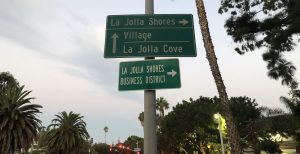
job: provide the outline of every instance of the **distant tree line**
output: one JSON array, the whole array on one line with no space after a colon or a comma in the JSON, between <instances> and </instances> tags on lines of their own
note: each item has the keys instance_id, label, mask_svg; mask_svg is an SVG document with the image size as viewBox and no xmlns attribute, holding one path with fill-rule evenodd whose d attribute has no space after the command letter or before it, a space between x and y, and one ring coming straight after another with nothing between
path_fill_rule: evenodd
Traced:
<instances>
[{"instance_id":1,"label":"distant tree line","mask_svg":"<svg viewBox=\"0 0 300 154\"><path fill-rule=\"evenodd\" d=\"M195 100L191 98L189 101L183 101L175 106L172 111L167 114L161 121L158 128L158 147L160 152L167 153L190 153L197 152L201 154L216 153L221 153L220 136L218 130L218 123L214 117L216 113L223 114L219 105L219 99L216 97L212 98L206 97L200 97ZM286 113L281 109L272 109L265 107L259 107L255 100L244 96L245 97L234 97L230 98L230 107L241 138L241 145L244 152L248 150L255 154L259 154L263 151L270 153L281 153L279 146L282 138L294 138L295 142L299 145L300 141L299 134L300 136L300 122L299 109L293 105L299 105L299 101L292 103L283 99L281 100L287 107L290 112ZM222 130L226 151L229 150L225 120L222 120L223 125ZM276 135L280 135L280 139L274 139Z\"/></svg>"}]
</instances>

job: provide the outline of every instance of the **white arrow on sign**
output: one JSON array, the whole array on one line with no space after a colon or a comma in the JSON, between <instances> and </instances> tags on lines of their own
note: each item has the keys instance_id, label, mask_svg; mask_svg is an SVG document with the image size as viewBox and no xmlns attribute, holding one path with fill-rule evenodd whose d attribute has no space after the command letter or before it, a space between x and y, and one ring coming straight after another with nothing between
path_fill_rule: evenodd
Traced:
<instances>
[{"instance_id":1,"label":"white arrow on sign","mask_svg":"<svg viewBox=\"0 0 300 154\"><path fill-rule=\"evenodd\" d=\"M178 73L172 69L172 71L171 72L167 72L167 75L171 75L173 77Z\"/></svg>"},{"instance_id":2,"label":"white arrow on sign","mask_svg":"<svg viewBox=\"0 0 300 154\"><path fill-rule=\"evenodd\" d=\"M114 33L111 38L112 38L113 42L113 44L112 53L116 53L116 48L117 38L119 38L117 34L115 33Z\"/></svg>"},{"instance_id":3,"label":"white arrow on sign","mask_svg":"<svg viewBox=\"0 0 300 154\"><path fill-rule=\"evenodd\" d=\"M183 19L178 22L184 26L189 23L186 19Z\"/></svg>"}]
</instances>

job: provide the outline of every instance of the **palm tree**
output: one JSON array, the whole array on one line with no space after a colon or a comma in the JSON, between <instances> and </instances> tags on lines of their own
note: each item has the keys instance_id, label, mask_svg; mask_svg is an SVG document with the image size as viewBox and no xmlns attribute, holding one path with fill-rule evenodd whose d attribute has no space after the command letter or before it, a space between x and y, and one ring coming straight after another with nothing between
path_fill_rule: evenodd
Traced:
<instances>
[{"instance_id":1,"label":"palm tree","mask_svg":"<svg viewBox=\"0 0 300 154\"><path fill-rule=\"evenodd\" d=\"M281 102L283 102L293 115L293 120L294 118L297 126L295 132L294 131L293 136L298 143L297 147L296 147L299 151L300 147L300 134L299 130L300 122L299 124L300 118L300 100L299 89L296 89L297 93L296 94L293 92L296 92L292 90L292 94L291 92L292 97L290 98L284 97L280 97Z\"/></svg>"},{"instance_id":2,"label":"palm tree","mask_svg":"<svg viewBox=\"0 0 300 154\"><path fill-rule=\"evenodd\" d=\"M138 117L139 120L142 126L144 126L144 112L141 112Z\"/></svg>"},{"instance_id":3,"label":"palm tree","mask_svg":"<svg viewBox=\"0 0 300 154\"><path fill-rule=\"evenodd\" d=\"M293 77L296 69L291 62L289 62L283 59L279 59L275 65L269 68L269 66L268 69L269 69L268 76L272 78L277 80L277 79L281 77L282 79L282 84L285 85L290 85L294 82L294 78Z\"/></svg>"},{"instance_id":4,"label":"palm tree","mask_svg":"<svg viewBox=\"0 0 300 154\"><path fill-rule=\"evenodd\" d=\"M1 99L2 95L7 87L11 86L15 87L19 87L19 83L17 81L13 76L13 75L8 72L1 72L0 75L0 97Z\"/></svg>"},{"instance_id":5,"label":"palm tree","mask_svg":"<svg viewBox=\"0 0 300 154\"><path fill-rule=\"evenodd\" d=\"M159 116L163 118L164 116L164 111L167 109L169 109L169 104L166 99L165 99L162 97L158 98L156 100L156 110L160 111L159 112Z\"/></svg>"},{"instance_id":6,"label":"palm tree","mask_svg":"<svg viewBox=\"0 0 300 154\"><path fill-rule=\"evenodd\" d=\"M282 101L291 112L294 118L298 121L300 121L300 98L294 97L290 98L284 97L280 97L281 103ZM299 140L300 142L300 137Z\"/></svg>"},{"instance_id":7,"label":"palm tree","mask_svg":"<svg viewBox=\"0 0 300 154\"><path fill-rule=\"evenodd\" d=\"M214 49L209 30L207 18L205 8L203 1L204 0L196 0L196 5L198 12L199 21L203 39L204 45L206 52L208 61L216 84L220 99L221 107L223 111L226 121L228 133L231 149L231 153L238 154L242 153L241 152L240 143L240 139L238 131L233 119L231 111L229 105L229 101L225 86L218 66L217 60Z\"/></svg>"},{"instance_id":8,"label":"palm tree","mask_svg":"<svg viewBox=\"0 0 300 154\"><path fill-rule=\"evenodd\" d=\"M19 87L15 86L8 86L5 90L0 100L0 153L7 154L12 154L22 149L27 151L30 147L37 135L37 131L41 124L41 121L37 117L37 113L42 113L38 110L43 106L35 104L31 104L32 98L27 96L32 92L24 90L24 86Z\"/></svg>"},{"instance_id":9,"label":"palm tree","mask_svg":"<svg viewBox=\"0 0 300 154\"><path fill-rule=\"evenodd\" d=\"M162 98L164 97L160 97L156 99L156 110L160 113L158 114L157 115L157 124L158 128L160 127L163 119L164 119L165 113L164 111L169 108L169 104L166 99Z\"/></svg>"},{"instance_id":10,"label":"palm tree","mask_svg":"<svg viewBox=\"0 0 300 154\"><path fill-rule=\"evenodd\" d=\"M38 130L38 132L37 137L35 141L37 145L35 147L35 151L44 152L45 154L47 145L46 140L46 138L45 140L46 135L49 130L47 127L43 126L41 126Z\"/></svg>"},{"instance_id":11,"label":"palm tree","mask_svg":"<svg viewBox=\"0 0 300 154\"><path fill-rule=\"evenodd\" d=\"M55 154L78 154L80 149L80 146L84 141L85 140L89 138L89 135L86 129L86 124L83 120L83 116L80 116L82 115L71 112L67 113L64 111L54 115L57 117L56 118L52 120L52 124L49 125L48 128L51 128L49 132L47 132L46 136L46 140L48 147L49 152Z\"/></svg>"},{"instance_id":12,"label":"palm tree","mask_svg":"<svg viewBox=\"0 0 300 154\"><path fill-rule=\"evenodd\" d=\"M156 100L156 110L159 111L159 115L156 115L157 119L157 125L160 126L161 122L161 121L165 115L164 113L165 113L164 111L169 108L169 104L166 99L165 99L162 97L158 98ZM138 119L143 127L144 125L144 112L141 112L138 117Z\"/></svg>"}]
</instances>

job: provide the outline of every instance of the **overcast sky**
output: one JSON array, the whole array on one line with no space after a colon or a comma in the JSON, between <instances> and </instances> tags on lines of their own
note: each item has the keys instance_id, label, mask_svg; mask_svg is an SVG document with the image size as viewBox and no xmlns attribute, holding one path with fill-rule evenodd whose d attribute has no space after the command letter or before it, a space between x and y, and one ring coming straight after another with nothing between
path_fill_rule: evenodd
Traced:
<instances>
[{"instance_id":1,"label":"overcast sky","mask_svg":"<svg viewBox=\"0 0 300 154\"><path fill-rule=\"evenodd\" d=\"M143 130L137 118L139 113L143 111L143 91L118 92L118 72L119 62L137 60L132 58L104 59L103 55L106 19L107 15L144 14L144 0L53 0L49 1L43 0L0 0L0 72L9 71L28 90L32 90L31 96L37 98L32 102L43 105L41 119L46 127L58 112L65 111L73 111L83 115L89 132L94 141L104 142L104 127L108 125L107 143L116 143L119 137L122 142L130 135L143 136ZM266 74L266 65L261 56L264 50L253 52L241 56L234 52L235 45L224 29L224 22L227 16L216 13L221 2L207 0L205 4L211 33L221 71L229 96L247 96L255 99L260 106L276 107L285 108L279 100L280 96L287 95L288 89L281 85L279 81L269 79ZM196 9L194 1L178 0L155 0L155 14L193 14L196 37L197 57L187 58L180 58L181 89L157 90L157 97L165 97L172 106L191 97L196 99L200 96L212 97L218 95L208 64L203 46ZM287 55L288 59L293 61L298 69L300 65L298 53L294 52ZM296 75L299 80L299 70Z\"/></svg>"}]
</instances>

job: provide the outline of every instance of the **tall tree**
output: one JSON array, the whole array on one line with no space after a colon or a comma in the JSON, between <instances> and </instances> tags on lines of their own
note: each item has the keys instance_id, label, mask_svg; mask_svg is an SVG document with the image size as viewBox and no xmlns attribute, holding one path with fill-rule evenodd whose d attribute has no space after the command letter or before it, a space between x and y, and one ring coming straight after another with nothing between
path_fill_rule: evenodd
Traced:
<instances>
[{"instance_id":1,"label":"tall tree","mask_svg":"<svg viewBox=\"0 0 300 154\"><path fill-rule=\"evenodd\" d=\"M240 141L240 137L233 119L231 111L229 105L229 101L225 85L222 78L217 61L217 60L209 30L207 18L205 8L203 1L204 0L196 0L196 5L198 12L199 21L203 39L204 45L206 52L207 57L216 85L219 95L221 107L224 114L227 125L227 131L229 139L231 149L231 153L237 154L241 154Z\"/></svg>"},{"instance_id":2,"label":"tall tree","mask_svg":"<svg viewBox=\"0 0 300 154\"><path fill-rule=\"evenodd\" d=\"M144 142L143 138L133 135L134 136L130 136L124 141L124 145L127 147L130 147L130 149L139 148L143 149L141 148L143 148L143 144Z\"/></svg>"},{"instance_id":3,"label":"tall tree","mask_svg":"<svg viewBox=\"0 0 300 154\"><path fill-rule=\"evenodd\" d=\"M293 118L291 114L287 114L281 109L270 109L266 107L259 107L255 100L247 97L234 97L230 98L232 111L236 121L238 129L240 133L241 139L242 137L243 148L250 148L254 150L253 153L258 154L263 150L269 153L280 153L281 151L279 147L278 141L274 136L279 134L281 136L285 138L292 137L290 136L295 136L295 132L300 129L299 121Z\"/></svg>"},{"instance_id":4,"label":"tall tree","mask_svg":"<svg viewBox=\"0 0 300 154\"><path fill-rule=\"evenodd\" d=\"M164 118L165 114L165 110L169 109L169 104L165 98L164 97L160 97L156 99L156 110L160 113L158 114L157 115L157 124L158 128L160 127L161 123Z\"/></svg>"},{"instance_id":5,"label":"tall tree","mask_svg":"<svg viewBox=\"0 0 300 154\"><path fill-rule=\"evenodd\" d=\"M32 97L28 97L31 91L23 90L24 86L19 87L15 86L10 86L5 89L0 100L0 153L7 154L12 154L21 149L28 150L33 142L37 135L38 129L41 125L41 121L37 118L37 114L40 113L39 108L42 108L42 106L37 104L30 104L33 99Z\"/></svg>"},{"instance_id":6,"label":"tall tree","mask_svg":"<svg viewBox=\"0 0 300 154\"><path fill-rule=\"evenodd\" d=\"M156 108L159 112L159 116L163 118L165 114L165 110L169 109L169 104L165 98L164 97L160 97L156 99Z\"/></svg>"},{"instance_id":7,"label":"tall tree","mask_svg":"<svg viewBox=\"0 0 300 154\"><path fill-rule=\"evenodd\" d=\"M141 112L138 117L138 119L143 127L144 125L144 112Z\"/></svg>"},{"instance_id":8,"label":"tall tree","mask_svg":"<svg viewBox=\"0 0 300 154\"><path fill-rule=\"evenodd\" d=\"M80 145L86 140L90 137L86 129L86 124L83 120L83 116L80 115L73 112L72 111L68 113L64 111L54 115L57 117L56 118L52 120L52 124L49 125L48 128L52 128L46 135L46 145L47 143L49 153L58 154L78 154L80 149Z\"/></svg>"},{"instance_id":9,"label":"tall tree","mask_svg":"<svg viewBox=\"0 0 300 154\"><path fill-rule=\"evenodd\" d=\"M36 147L37 151L44 152L46 152L46 146L47 148L46 141L46 137L45 139L47 132L50 130L48 129L44 126L41 126L38 130L38 132L36 140L37 145Z\"/></svg>"},{"instance_id":10,"label":"tall tree","mask_svg":"<svg viewBox=\"0 0 300 154\"><path fill-rule=\"evenodd\" d=\"M217 123L215 123L213 115L218 112L218 103L217 99L204 97L200 97L200 98L196 100L190 99L189 101L185 101L181 104L177 104L169 114L165 116L159 134L159 149L163 151L172 151L178 153L184 149L187 153L192 153L196 151L203 154L207 153L209 151L208 144L214 142L219 142L218 138L219 134L217 128Z\"/></svg>"},{"instance_id":11,"label":"tall tree","mask_svg":"<svg viewBox=\"0 0 300 154\"><path fill-rule=\"evenodd\" d=\"M298 143L300 143L300 134L299 130L300 124L300 98L299 96L295 96L291 98L283 97L280 98L281 102L283 102L287 107L290 111L292 113L293 117L289 117L295 119L296 124L297 126L295 127L299 129L294 129L293 135Z\"/></svg>"},{"instance_id":12,"label":"tall tree","mask_svg":"<svg viewBox=\"0 0 300 154\"><path fill-rule=\"evenodd\" d=\"M156 110L160 113L156 115L157 119L157 124L159 128L161 122L163 119L165 115L165 110L169 109L169 104L167 100L163 97L160 97L156 99ZM139 121L140 121L142 126L144 126L144 112L141 112L138 117Z\"/></svg>"},{"instance_id":13,"label":"tall tree","mask_svg":"<svg viewBox=\"0 0 300 154\"><path fill-rule=\"evenodd\" d=\"M97 154L109 154L109 152L110 146L105 143L97 143L93 145L92 148Z\"/></svg>"},{"instance_id":14,"label":"tall tree","mask_svg":"<svg viewBox=\"0 0 300 154\"><path fill-rule=\"evenodd\" d=\"M19 87L19 83L18 82L13 76L13 75L8 72L1 72L0 75L0 98L1 98L6 88L10 86L17 87Z\"/></svg>"},{"instance_id":15,"label":"tall tree","mask_svg":"<svg viewBox=\"0 0 300 154\"><path fill-rule=\"evenodd\" d=\"M282 100L280 101L284 103L294 116L296 119L300 121L300 98L293 98L281 97L280 100Z\"/></svg>"},{"instance_id":16,"label":"tall tree","mask_svg":"<svg viewBox=\"0 0 300 154\"><path fill-rule=\"evenodd\" d=\"M231 103L230 106L236 121L239 132L242 139L241 141L243 149L251 148L252 149L254 154L260 154L262 149L262 145L266 143L271 144L272 142L274 146L280 147L275 142L271 140L271 138L272 134L276 132L277 134L277 130L272 129L274 126L272 122L272 119L268 119L262 114L265 113L265 112L271 110L265 107L258 107L258 105L255 100L247 97L232 97L230 100ZM280 151L275 151L278 152Z\"/></svg>"},{"instance_id":17,"label":"tall tree","mask_svg":"<svg viewBox=\"0 0 300 154\"><path fill-rule=\"evenodd\" d=\"M255 49L264 47L267 51L263 54L263 58L267 63L268 75L272 78L282 80L282 84L289 85L295 81L294 75L295 67L283 57L283 53L286 52L293 51L297 41L298 40L296 36L300 34L300 0L222 0L220 10L219 8L219 13L230 12L230 16L225 23L225 27L228 33L238 45L235 49L240 55L250 51L254 51Z\"/></svg>"},{"instance_id":18,"label":"tall tree","mask_svg":"<svg viewBox=\"0 0 300 154\"><path fill-rule=\"evenodd\" d=\"M203 154L211 150L218 151L221 153L219 135L216 122L213 118L215 113L220 111L219 99L215 98L200 97L200 98L196 100L190 99L190 101L185 101L181 104L177 104L170 113L165 116L159 134L159 149L165 151L179 152L180 150L185 151L188 153L193 153L193 150ZM277 134L286 137L293 135L294 131L299 129L299 125L296 125L296 121L292 119L289 114L285 115L284 112L278 109L271 109L264 107L259 107L255 100L247 97L232 97L230 100L230 106L241 137L241 149L253 149L253 153L260 154L262 150L271 153L280 153L278 142L271 137ZM223 136L226 144L227 142L228 134L222 132L222 138ZM273 113L279 113L283 116L269 116ZM226 126L222 126L223 130L226 130ZM207 145L212 145L210 150Z\"/></svg>"},{"instance_id":19,"label":"tall tree","mask_svg":"<svg viewBox=\"0 0 300 154\"><path fill-rule=\"evenodd\" d=\"M92 144L91 144L90 140L83 140L83 141L80 145L79 149L80 149L78 154L91 154L93 151L92 147L91 149Z\"/></svg>"}]
</instances>

